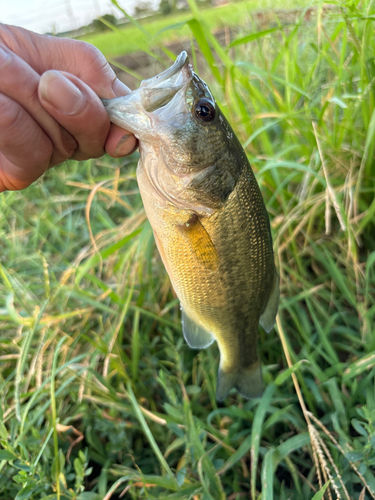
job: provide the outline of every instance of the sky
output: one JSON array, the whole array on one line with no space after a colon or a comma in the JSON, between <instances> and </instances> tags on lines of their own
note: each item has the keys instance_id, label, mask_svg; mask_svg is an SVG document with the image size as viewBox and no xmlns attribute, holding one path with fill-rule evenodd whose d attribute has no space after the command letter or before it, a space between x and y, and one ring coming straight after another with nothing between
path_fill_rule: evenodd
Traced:
<instances>
[{"instance_id":1,"label":"sky","mask_svg":"<svg viewBox=\"0 0 375 500\"><path fill-rule=\"evenodd\" d=\"M88 23L93 19L101 15L108 13L114 14L117 17L122 17L118 10L111 4L110 0L0 0L0 22L20 26L39 33L52 32L62 32L77 28ZM130 14L134 14L134 9L137 4L146 2L143 0L118 0L119 5L123 8ZM157 0L146 0L149 3L155 7L160 2Z\"/></svg>"}]
</instances>

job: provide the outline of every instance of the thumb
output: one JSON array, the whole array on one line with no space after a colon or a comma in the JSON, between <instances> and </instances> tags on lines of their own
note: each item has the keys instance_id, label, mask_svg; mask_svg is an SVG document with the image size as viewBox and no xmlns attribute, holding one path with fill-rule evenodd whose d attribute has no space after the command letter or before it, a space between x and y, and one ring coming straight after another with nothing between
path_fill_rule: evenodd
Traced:
<instances>
[{"instance_id":1,"label":"thumb","mask_svg":"<svg viewBox=\"0 0 375 500\"><path fill-rule=\"evenodd\" d=\"M73 156L74 159L83 160L102 156L104 152L104 145L110 129L110 122L106 111L99 98L91 88L74 75L54 70L46 71L41 77L39 84L39 98L42 105L50 115L54 117L56 121L74 137L77 142L78 146Z\"/></svg>"},{"instance_id":2,"label":"thumb","mask_svg":"<svg viewBox=\"0 0 375 500\"><path fill-rule=\"evenodd\" d=\"M86 103L87 98L73 82L62 73L54 69L43 74L40 80L39 87L39 96L42 101L46 101L56 110L55 112L59 114L70 115L76 115L82 110Z\"/></svg>"}]
</instances>

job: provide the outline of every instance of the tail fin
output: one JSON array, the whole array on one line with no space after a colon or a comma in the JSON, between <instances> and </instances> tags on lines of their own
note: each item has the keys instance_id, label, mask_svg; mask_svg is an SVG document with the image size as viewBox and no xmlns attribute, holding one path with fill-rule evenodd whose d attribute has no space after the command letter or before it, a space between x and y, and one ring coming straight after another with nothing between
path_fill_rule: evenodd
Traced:
<instances>
[{"instance_id":1,"label":"tail fin","mask_svg":"<svg viewBox=\"0 0 375 500\"><path fill-rule=\"evenodd\" d=\"M221 401L225 399L231 389L235 387L241 395L249 399L252 398L256 398L261 396L263 392L263 385L261 367L259 360L248 368L241 368L232 372L226 372L219 367L216 394L217 400Z\"/></svg>"}]
</instances>

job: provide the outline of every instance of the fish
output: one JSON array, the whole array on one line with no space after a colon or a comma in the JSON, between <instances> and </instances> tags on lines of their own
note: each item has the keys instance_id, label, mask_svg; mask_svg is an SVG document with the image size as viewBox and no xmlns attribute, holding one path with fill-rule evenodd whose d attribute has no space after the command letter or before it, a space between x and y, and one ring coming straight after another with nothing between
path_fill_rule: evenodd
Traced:
<instances>
[{"instance_id":1,"label":"fish","mask_svg":"<svg viewBox=\"0 0 375 500\"><path fill-rule=\"evenodd\" d=\"M183 336L192 349L205 349L216 340L220 353L216 392L217 401L223 401L233 387L246 398L259 398L263 391L262 371L257 349L258 323L269 333L274 324L279 304L279 277L275 266L269 217L259 187L244 150L205 82L194 71L186 52L181 52L173 65L158 75L142 82L139 88L126 96L102 101L112 122L134 134L139 140L140 159L137 168L137 179L146 214L152 227L157 247L174 289L180 301Z\"/></svg>"}]
</instances>

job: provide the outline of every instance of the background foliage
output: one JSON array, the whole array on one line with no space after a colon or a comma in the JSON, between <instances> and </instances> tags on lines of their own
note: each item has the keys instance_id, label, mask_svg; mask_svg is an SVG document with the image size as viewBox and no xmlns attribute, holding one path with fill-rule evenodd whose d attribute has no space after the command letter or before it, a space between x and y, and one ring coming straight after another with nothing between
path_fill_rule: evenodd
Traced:
<instances>
[{"instance_id":1,"label":"background foliage","mask_svg":"<svg viewBox=\"0 0 375 500\"><path fill-rule=\"evenodd\" d=\"M274 20L260 30L249 13L236 28L227 46L220 46L193 0L189 0L190 12L184 26L191 39L194 63L205 61L205 77L244 146L259 180L271 219L276 260L281 278L281 301L277 325L269 335L260 330L259 349L264 369L265 391L262 399L247 401L234 392L220 405L214 397L219 356L216 345L198 353L189 349L182 339L178 303L156 252L150 228L143 211L135 177L137 154L122 160L106 158L61 166L24 192L2 194L0 229L0 495L2 499L62 499L97 500L122 498L307 500L325 498L375 499L375 210L374 189L375 75L374 2L370 0L313 5L311 10L300 11L299 20L285 26ZM157 45L150 33L142 34L149 51ZM162 58L166 67L171 63L167 50ZM117 36L127 38L126 30Z\"/></svg>"}]
</instances>

